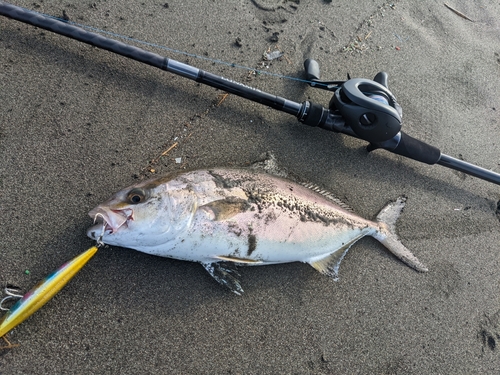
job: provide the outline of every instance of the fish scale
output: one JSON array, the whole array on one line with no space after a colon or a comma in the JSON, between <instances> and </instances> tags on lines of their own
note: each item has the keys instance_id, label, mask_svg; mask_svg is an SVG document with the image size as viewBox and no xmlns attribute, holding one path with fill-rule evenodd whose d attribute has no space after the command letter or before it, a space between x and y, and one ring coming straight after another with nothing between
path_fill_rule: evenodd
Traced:
<instances>
[{"instance_id":1,"label":"fish scale","mask_svg":"<svg viewBox=\"0 0 500 375\"><path fill-rule=\"evenodd\" d=\"M308 263L320 272L337 279L339 265L348 249L363 236L372 236L406 264L419 271L427 271L426 267L401 243L395 232L395 224L407 200L401 197L385 206L375 221L367 220L357 215L325 191L311 185L307 186L254 169L225 169L221 168L178 173L143 182L119 191L105 202L90 211L89 215L98 222L88 230L89 237L94 238L100 233L104 222L106 228L102 240L106 244L129 248L154 255L198 262L219 282L238 294L243 292L234 270L226 264L243 265L263 265L293 262Z\"/></svg>"}]
</instances>

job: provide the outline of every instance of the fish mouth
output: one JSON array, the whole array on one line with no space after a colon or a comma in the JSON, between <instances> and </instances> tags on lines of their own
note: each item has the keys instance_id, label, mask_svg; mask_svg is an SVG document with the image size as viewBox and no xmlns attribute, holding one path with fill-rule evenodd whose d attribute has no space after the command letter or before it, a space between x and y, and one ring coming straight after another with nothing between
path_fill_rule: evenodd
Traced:
<instances>
[{"instance_id":1,"label":"fish mouth","mask_svg":"<svg viewBox=\"0 0 500 375\"><path fill-rule=\"evenodd\" d=\"M89 216L94 219L94 226L89 229L89 233L99 226L104 234L112 234L119 230L120 228L124 228L128 227L128 222L133 219L133 209L113 209L101 207L97 207L89 212Z\"/></svg>"}]
</instances>

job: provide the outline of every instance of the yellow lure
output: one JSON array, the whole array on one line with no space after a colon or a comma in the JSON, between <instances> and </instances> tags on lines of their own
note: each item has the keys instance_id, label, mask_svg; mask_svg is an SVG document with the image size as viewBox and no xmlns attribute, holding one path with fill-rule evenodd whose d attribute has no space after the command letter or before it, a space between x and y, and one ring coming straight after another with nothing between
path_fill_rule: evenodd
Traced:
<instances>
[{"instance_id":1,"label":"yellow lure","mask_svg":"<svg viewBox=\"0 0 500 375\"><path fill-rule=\"evenodd\" d=\"M10 309L0 321L0 337L2 337L33 314L45 304L71 280L78 272L94 255L98 251L98 246L94 246L83 253L66 263L42 280L19 300Z\"/></svg>"}]
</instances>

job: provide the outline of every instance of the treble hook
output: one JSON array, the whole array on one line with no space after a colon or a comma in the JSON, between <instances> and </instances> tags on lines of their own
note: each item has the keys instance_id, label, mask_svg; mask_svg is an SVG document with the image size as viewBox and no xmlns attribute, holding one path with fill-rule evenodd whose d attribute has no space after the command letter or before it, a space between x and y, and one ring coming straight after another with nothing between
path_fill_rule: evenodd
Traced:
<instances>
[{"instance_id":1,"label":"treble hook","mask_svg":"<svg viewBox=\"0 0 500 375\"><path fill-rule=\"evenodd\" d=\"M97 213L94 217L94 223L96 223L98 217L100 217L101 218L103 222L102 224L102 228L101 232L99 236L96 240L96 246L99 248L105 245L102 239L105 232L106 222L105 218L101 213Z\"/></svg>"},{"instance_id":2,"label":"treble hook","mask_svg":"<svg viewBox=\"0 0 500 375\"><path fill-rule=\"evenodd\" d=\"M5 311L7 311L11 309L9 308L3 307L3 303L8 300L11 299L20 299L24 296L16 293L20 292L20 288L11 288L7 287L4 289L4 293L8 295L1 300L0 301L0 310Z\"/></svg>"},{"instance_id":3,"label":"treble hook","mask_svg":"<svg viewBox=\"0 0 500 375\"><path fill-rule=\"evenodd\" d=\"M9 346L0 347L0 349L9 349L15 346L9 343L5 336L9 332L39 309L66 285L87 262L94 256L98 249L96 245L91 248L67 262L43 279L28 292L23 297L17 289L7 287L4 292L8 295L0 301L0 307L5 310L2 306L7 300L15 298L21 298L0 320L0 335Z\"/></svg>"}]
</instances>

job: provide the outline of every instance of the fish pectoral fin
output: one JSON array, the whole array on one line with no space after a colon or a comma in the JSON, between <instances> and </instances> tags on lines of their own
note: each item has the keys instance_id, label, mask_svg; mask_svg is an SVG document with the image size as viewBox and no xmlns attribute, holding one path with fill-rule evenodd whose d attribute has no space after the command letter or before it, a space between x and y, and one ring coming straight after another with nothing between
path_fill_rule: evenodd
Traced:
<instances>
[{"instance_id":1,"label":"fish pectoral fin","mask_svg":"<svg viewBox=\"0 0 500 375\"><path fill-rule=\"evenodd\" d=\"M342 261L352 244L356 242L361 236L356 238L339 249L320 259L316 259L313 261L307 262L319 272L327 276L331 277L336 281L338 281L338 273L341 261Z\"/></svg>"},{"instance_id":2,"label":"fish pectoral fin","mask_svg":"<svg viewBox=\"0 0 500 375\"><path fill-rule=\"evenodd\" d=\"M201 206L199 208L208 212L212 215L214 220L219 221L226 220L234 216L239 213L247 211L251 207L247 200L237 197L232 196L226 198L214 201Z\"/></svg>"},{"instance_id":3,"label":"fish pectoral fin","mask_svg":"<svg viewBox=\"0 0 500 375\"><path fill-rule=\"evenodd\" d=\"M242 288L238 279L232 275L240 276L236 269L229 266L223 266L219 263L215 262L216 263L201 263L207 271L217 282L226 287L230 289L234 294L240 295L244 292Z\"/></svg>"},{"instance_id":4,"label":"fish pectoral fin","mask_svg":"<svg viewBox=\"0 0 500 375\"><path fill-rule=\"evenodd\" d=\"M237 257L225 256L219 255L221 256L215 256L215 258L219 260L228 262L245 264L249 265L258 264L264 263L261 261L255 260L247 258L241 258Z\"/></svg>"}]
</instances>

